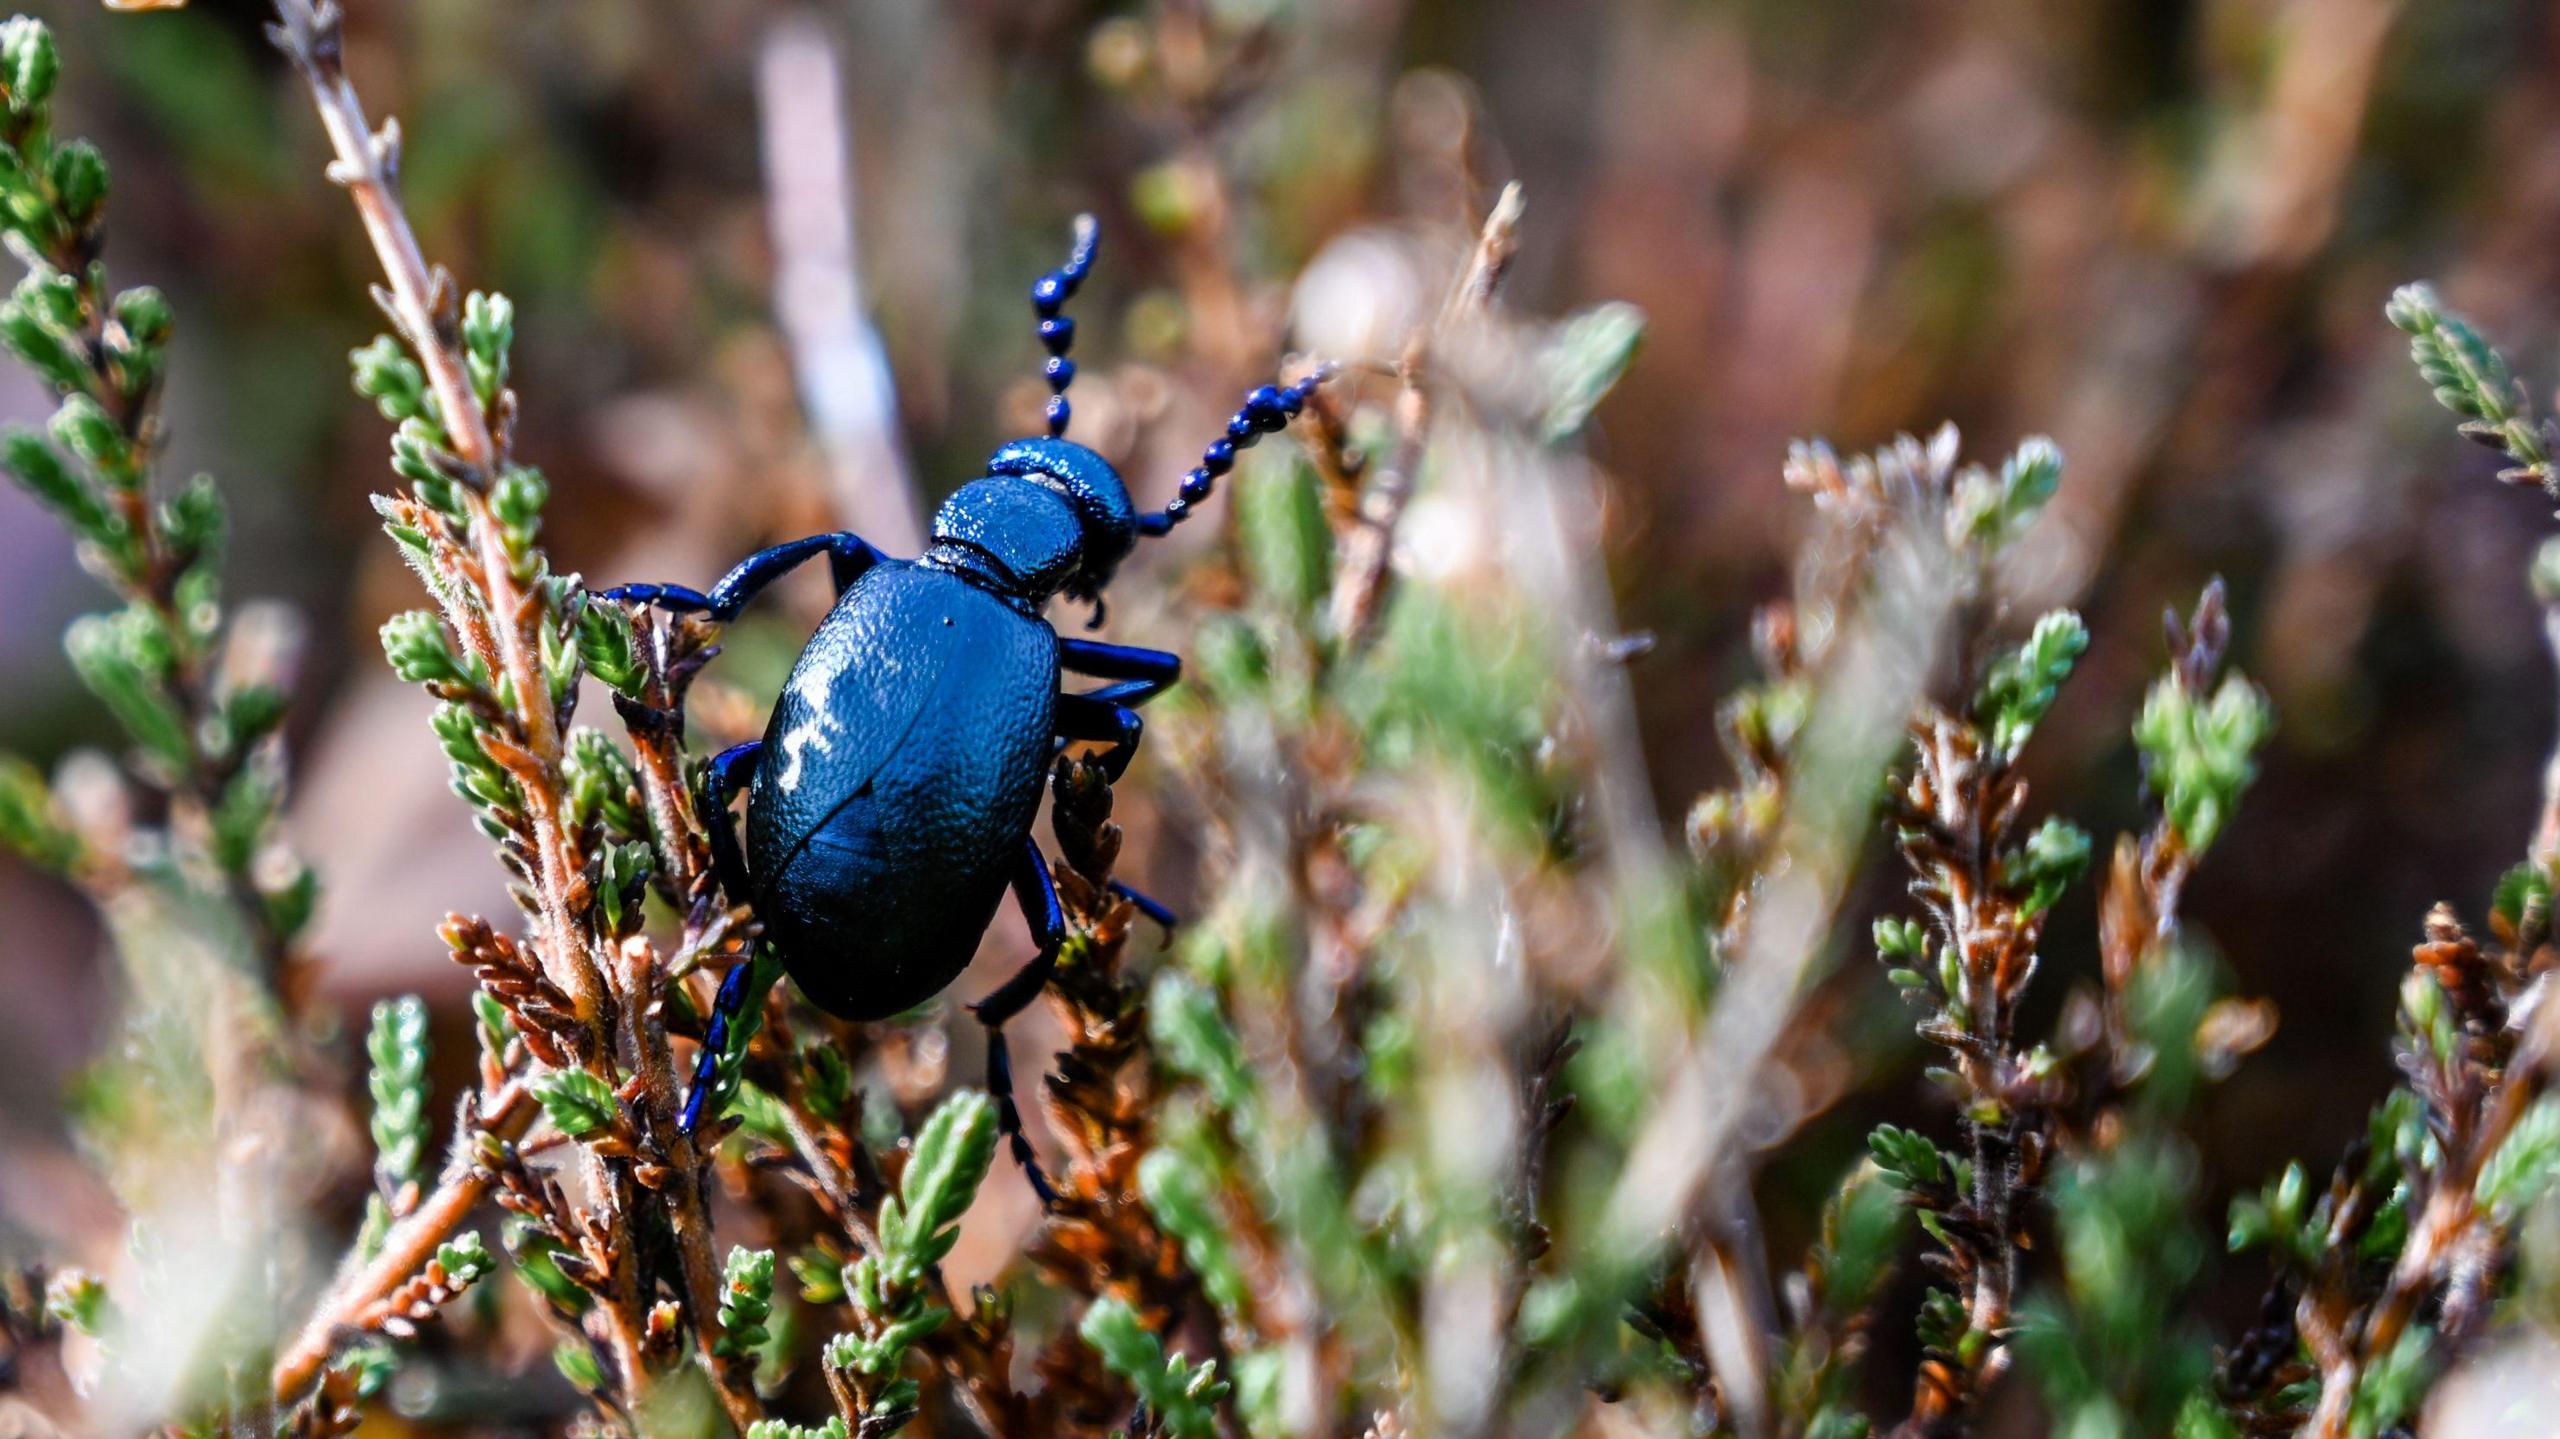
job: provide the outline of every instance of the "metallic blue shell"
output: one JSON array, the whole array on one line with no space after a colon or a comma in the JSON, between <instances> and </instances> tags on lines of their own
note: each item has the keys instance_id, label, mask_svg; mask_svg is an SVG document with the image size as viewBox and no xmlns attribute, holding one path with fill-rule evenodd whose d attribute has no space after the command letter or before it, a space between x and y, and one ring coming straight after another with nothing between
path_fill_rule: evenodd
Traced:
<instances>
[{"instance_id":1,"label":"metallic blue shell","mask_svg":"<svg viewBox=\"0 0 2560 1439\"><path fill-rule=\"evenodd\" d=\"M1036 438L1013 441L1001 447L987 463L988 476L1032 478L1068 498L1084 527L1083 565L1077 588L1090 595L1099 591L1136 542L1138 517L1121 475L1102 455L1082 445L1059 438Z\"/></svg>"},{"instance_id":2,"label":"metallic blue shell","mask_svg":"<svg viewBox=\"0 0 2560 1439\"><path fill-rule=\"evenodd\" d=\"M758 912L785 968L815 1004L847 1019L893 1016L933 996L965 970L1023 852L1048 766L1059 675L1056 635L1046 624L951 571L891 559L875 566L844 593L799 658L771 719L748 810L748 856Z\"/></svg>"},{"instance_id":3,"label":"metallic blue shell","mask_svg":"<svg viewBox=\"0 0 2560 1439\"><path fill-rule=\"evenodd\" d=\"M937 511L932 527L935 540L966 544L1000 565L1012 586L1023 595L1044 597L1055 594L1075 578L1084 547L1084 528L1072 502L1052 487L1023 478L991 477L971 482L953 493Z\"/></svg>"}]
</instances>

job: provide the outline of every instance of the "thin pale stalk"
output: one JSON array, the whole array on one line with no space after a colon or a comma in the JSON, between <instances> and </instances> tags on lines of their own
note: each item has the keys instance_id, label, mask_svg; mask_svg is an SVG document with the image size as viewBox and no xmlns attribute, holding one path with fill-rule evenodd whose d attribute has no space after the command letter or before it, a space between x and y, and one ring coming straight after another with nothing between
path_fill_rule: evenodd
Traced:
<instances>
[{"instance_id":1,"label":"thin pale stalk","mask_svg":"<svg viewBox=\"0 0 2560 1439\"><path fill-rule=\"evenodd\" d=\"M470 1154L475 1134L484 1132L505 1142L519 1137L532 1122L538 1107L521 1083L511 1082L480 1097L478 1125L464 1123L443 1179L408 1216L392 1226L374 1258L343 1276L326 1294L297 1338L280 1354L273 1372L273 1393L279 1402L292 1400L320 1376L343 1333L360 1326L360 1316L410 1278L461 1228L488 1192L491 1181Z\"/></svg>"},{"instance_id":2,"label":"thin pale stalk","mask_svg":"<svg viewBox=\"0 0 2560 1439\"><path fill-rule=\"evenodd\" d=\"M1487 310L1517 249L1517 229L1525 209L1524 194L1517 182L1507 185L1481 227L1472 255L1434 316L1409 335L1397 368L1402 382L1394 413L1398 440L1362 499L1355 526L1343 541L1341 566L1329 609L1334 631L1344 650L1357 652L1371 641L1391 578L1393 542L1427 447L1433 403L1427 386L1431 347L1440 333Z\"/></svg>"}]
</instances>

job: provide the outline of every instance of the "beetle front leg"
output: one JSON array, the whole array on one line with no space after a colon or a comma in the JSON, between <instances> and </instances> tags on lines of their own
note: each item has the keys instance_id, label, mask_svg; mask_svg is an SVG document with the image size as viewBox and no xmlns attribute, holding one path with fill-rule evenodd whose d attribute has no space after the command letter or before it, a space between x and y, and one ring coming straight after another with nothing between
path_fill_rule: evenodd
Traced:
<instances>
[{"instance_id":1,"label":"beetle front leg","mask_svg":"<svg viewBox=\"0 0 2560 1439\"><path fill-rule=\"evenodd\" d=\"M1115 783L1123 776L1143 737L1144 724L1129 700L1151 697L1152 692L1132 694L1151 682L1133 681L1108 686L1089 694L1059 695L1055 716L1055 732L1062 741L1096 741L1108 745L1097 758L1109 780Z\"/></svg>"},{"instance_id":2,"label":"beetle front leg","mask_svg":"<svg viewBox=\"0 0 2560 1439\"><path fill-rule=\"evenodd\" d=\"M845 531L807 537L769 547L740 562L705 592L676 585L644 583L620 586L594 592L600 598L650 605L679 613L703 613L724 624L734 619L747 603L778 579L821 553L829 556L831 575L839 594L884 556L859 535Z\"/></svg>"},{"instance_id":3,"label":"beetle front leg","mask_svg":"<svg viewBox=\"0 0 2560 1439\"><path fill-rule=\"evenodd\" d=\"M1066 929L1065 917L1048 864L1035 841L1027 837L1011 883L1017 902L1033 931L1039 952L1020 972L984 998L968 1007L986 1030L988 1088L997 1105L999 1129L1045 1209L1059 1198L1039 1165L1023 1127L1013 1085L1009 1052L1002 1026L1029 1006L1048 985Z\"/></svg>"},{"instance_id":4,"label":"beetle front leg","mask_svg":"<svg viewBox=\"0 0 2560 1439\"><path fill-rule=\"evenodd\" d=\"M1127 703L1138 705L1179 681L1181 670L1180 656L1166 651L1062 637L1058 645L1061 668L1071 672L1103 679L1145 681L1149 683Z\"/></svg>"},{"instance_id":5,"label":"beetle front leg","mask_svg":"<svg viewBox=\"0 0 2560 1439\"><path fill-rule=\"evenodd\" d=\"M1101 741L1112 745L1099 759L1108 777L1116 783L1136 751L1145 726L1134 710L1179 681L1181 659L1170 652L1061 637L1059 644L1060 667L1070 672L1119 681L1083 694L1061 694L1056 713L1055 731L1059 739Z\"/></svg>"},{"instance_id":6,"label":"beetle front leg","mask_svg":"<svg viewBox=\"0 0 2560 1439\"><path fill-rule=\"evenodd\" d=\"M729 805L741 786L753 777L761 758L763 741L746 741L722 751L706 762L700 778L697 807L709 841L714 873L732 903L748 903L752 900L751 879Z\"/></svg>"}]
</instances>

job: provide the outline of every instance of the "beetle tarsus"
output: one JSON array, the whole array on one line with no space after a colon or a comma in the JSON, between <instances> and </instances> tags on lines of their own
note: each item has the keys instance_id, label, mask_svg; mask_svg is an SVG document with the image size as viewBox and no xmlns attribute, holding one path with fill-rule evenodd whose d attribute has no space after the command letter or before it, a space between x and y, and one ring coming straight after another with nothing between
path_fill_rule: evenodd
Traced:
<instances>
[{"instance_id":1,"label":"beetle tarsus","mask_svg":"<svg viewBox=\"0 0 2560 1439\"><path fill-rule=\"evenodd\" d=\"M707 1101L718 1086L718 1071L731 1031L746 1006L753 984L754 959L747 959L734 966L724 978L707 1025L693 1077L678 1125L687 1136L696 1133Z\"/></svg>"},{"instance_id":2,"label":"beetle tarsus","mask_svg":"<svg viewBox=\"0 0 2560 1439\"><path fill-rule=\"evenodd\" d=\"M1180 926L1179 916L1168 906L1131 886L1112 880L1107 887L1111 893L1134 905L1169 935Z\"/></svg>"},{"instance_id":3,"label":"beetle tarsus","mask_svg":"<svg viewBox=\"0 0 2560 1439\"><path fill-rule=\"evenodd\" d=\"M1011 883L1019 906L1032 929L1039 947L1036 956L1009 980L968 1008L986 1029L988 1089L997 1102L999 1130L1045 1208L1058 1197L1041 1169L1023 1127L1014 1093L1009 1052L1002 1026L1029 1006L1047 986L1053 974L1066 929L1065 915L1046 859L1035 840L1026 837Z\"/></svg>"},{"instance_id":4,"label":"beetle tarsus","mask_svg":"<svg viewBox=\"0 0 2560 1439\"><path fill-rule=\"evenodd\" d=\"M1054 722L1060 739L1094 741L1110 745L1098 758L1109 780L1118 781L1136 752L1145 728L1135 709L1168 689L1180 676L1181 660L1171 652L1062 637L1058 644L1061 669L1117 681L1089 693L1061 695Z\"/></svg>"},{"instance_id":5,"label":"beetle tarsus","mask_svg":"<svg viewBox=\"0 0 2560 1439\"><path fill-rule=\"evenodd\" d=\"M809 536L768 547L746 558L721 577L707 592L671 584L637 583L595 592L598 597L655 607L680 613L701 613L720 623L730 623L762 590L807 561L823 554L829 556L831 576L839 593L848 588L884 556L854 532L840 531Z\"/></svg>"},{"instance_id":6,"label":"beetle tarsus","mask_svg":"<svg viewBox=\"0 0 2560 1439\"><path fill-rule=\"evenodd\" d=\"M1044 1209L1056 1206L1059 1195L1041 1166L1024 1130L1014 1091L1009 1049L999 1023L987 1023L987 1085L997 1104L998 1129L1006 1139L1009 1150Z\"/></svg>"},{"instance_id":7,"label":"beetle tarsus","mask_svg":"<svg viewBox=\"0 0 2560 1439\"><path fill-rule=\"evenodd\" d=\"M659 608L675 613L698 613L710 609L711 601L702 593L683 586L652 583L635 583L590 592L590 598Z\"/></svg>"}]
</instances>

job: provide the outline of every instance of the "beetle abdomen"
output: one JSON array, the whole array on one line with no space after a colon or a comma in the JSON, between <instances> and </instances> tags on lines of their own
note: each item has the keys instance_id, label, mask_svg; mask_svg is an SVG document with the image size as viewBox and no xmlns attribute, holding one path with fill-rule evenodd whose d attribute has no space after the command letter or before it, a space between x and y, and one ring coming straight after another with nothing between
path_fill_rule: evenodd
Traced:
<instances>
[{"instance_id":1,"label":"beetle abdomen","mask_svg":"<svg viewBox=\"0 0 2560 1439\"><path fill-rule=\"evenodd\" d=\"M840 1017L859 1020L889 1017L930 999L965 969L1003 894L1007 875L1001 863L976 863L926 871L913 866L883 824L876 795L853 798L805 845L770 889L762 911L767 933L791 975L815 1004Z\"/></svg>"},{"instance_id":2,"label":"beetle abdomen","mask_svg":"<svg viewBox=\"0 0 2560 1439\"><path fill-rule=\"evenodd\" d=\"M950 983L968 964L1023 850L1049 757L1057 681L1055 633L948 573L892 563L878 566L844 596L801 658L773 718L749 808L749 862L767 934L793 978L819 1006L850 1019L881 1018L919 1004Z\"/></svg>"}]
</instances>

